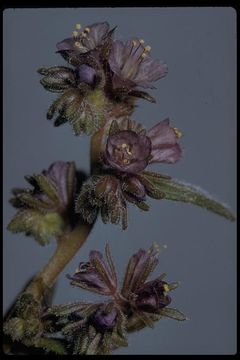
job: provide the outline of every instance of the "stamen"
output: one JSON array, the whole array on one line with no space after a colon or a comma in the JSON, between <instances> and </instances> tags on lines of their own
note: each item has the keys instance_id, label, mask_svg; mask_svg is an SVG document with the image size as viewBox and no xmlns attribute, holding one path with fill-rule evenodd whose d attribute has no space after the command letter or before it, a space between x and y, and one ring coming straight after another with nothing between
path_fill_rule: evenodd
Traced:
<instances>
[{"instance_id":1,"label":"stamen","mask_svg":"<svg viewBox=\"0 0 240 360\"><path fill-rule=\"evenodd\" d=\"M175 127L173 128L172 128L177 138L181 138L183 136L182 132L177 128Z\"/></svg>"},{"instance_id":2,"label":"stamen","mask_svg":"<svg viewBox=\"0 0 240 360\"><path fill-rule=\"evenodd\" d=\"M121 146L123 149L129 146L125 143L124 142Z\"/></svg>"},{"instance_id":3,"label":"stamen","mask_svg":"<svg viewBox=\"0 0 240 360\"><path fill-rule=\"evenodd\" d=\"M130 160L125 158L123 160L124 165L125 164L129 164L130 162Z\"/></svg>"},{"instance_id":4,"label":"stamen","mask_svg":"<svg viewBox=\"0 0 240 360\"><path fill-rule=\"evenodd\" d=\"M77 30L81 29L81 24L76 24L76 26L75 26Z\"/></svg>"},{"instance_id":5,"label":"stamen","mask_svg":"<svg viewBox=\"0 0 240 360\"><path fill-rule=\"evenodd\" d=\"M81 47L81 46L80 42L75 42L75 46L80 47Z\"/></svg>"},{"instance_id":6,"label":"stamen","mask_svg":"<svg viewBox=\"0 0 240 360\"><path fill-rule=\"evenodd\" d=\"M144 48L144 52L150 52L151 48L152 47L148 45Z\"/></svg>"},{"instance_id":7,"label":"stamen","mask_svg":"<svg viewBox=\"0 0 240 360\"><path fill-rule=\"evenodd\" d=\"M138 51L139 47L143 46L142 45L140 42L137 48L136 48L133 54L133 55Z\"/></svg>"},{"instance_id":8,"label":"stamen","mask_svg":"<svg viewBox=\"0 0 240 360\"><path fill-rule=\"evenodd\" d=\"M144 47L144 49L142 53L138 59L139 60L140 60L139 64L140 64L150 51L151 50L151 46L147 45L148 46Z\"/></svg>"},{"instance_id":9,"label":"stamen","mask_svg":"<svg viewBox=\"0 0 240 360\"><path fill-rule=\"evenodd\" d=\"M132 40L132 45L129 53L129 57L131 54L133 49L137 44L135 40Z\"/></svg>"},{"instance_id":10,"label":"stamen","mask_svg":"<svg viewBox=\"0 0 240 360\"><path fill-rule=\"evenodd\" d=\"M89 33L90 32L90 28L88 27L87 26L84 30L84 32Z\"/></svg>"},{"instance_id":11,"label":"stamen","mask_svg":"<svg viewBox=\"0 0 240 360\"><path fill-rule=\"evenodd\" d=\"M77 31L73 31L72 36L73 34L74 39L75 38L78 36L78 32Z\"/></svg>"},{"instance_id":12,"label":"stamen","mask_svg":"<svg viewBox=\"0 0 240 360\"><path fill-rule=\"evenodd\" d=\"M168 285L166 284L163 285L164 292L166 292L166 293L170 291L170 289Z\"/></svg>"},{"instance_id":13,"label":"stamen","mask_svg":"<svg viewBox=\"0 0 240 360\"><path fill-rule=\"evenodd\" d=\"M143 44L145 41L142 39L140 39L139 42L141 44Z\"/></svg>"}]
</instances>

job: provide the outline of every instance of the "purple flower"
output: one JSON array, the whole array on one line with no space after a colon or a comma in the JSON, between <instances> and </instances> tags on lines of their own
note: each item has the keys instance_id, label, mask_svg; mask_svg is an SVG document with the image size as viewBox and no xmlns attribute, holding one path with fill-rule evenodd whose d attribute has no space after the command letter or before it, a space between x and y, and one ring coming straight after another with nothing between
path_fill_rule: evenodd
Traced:
<instances>
[{"instance_id":1,"label":"purple flower","mask_svg":"<svg viewBox=\"0 0 240 360\"><path fill-rule=\"evenodd\" d=\"M182 152L181 146L179 144L179 139L182 135L180 131L176 128L169 127L169 119L165 119L147 131L147 134L146 134L151 141L152 150L151 153L152 159L151 157L150 163L158 162L169 163L175 163L181 158Z\"/></svg>"},{"instance_id":2,"label":"purple flower","mask_svg":"<svg viewBox=\"0 0 240 360\"><path fill-rule=\"evenodd\" d=\"M145 88L154 88L151 83L161 78L167 74L167 66L163 61L157 60L153 60L148 54L151 49L150 46L143 46L144 40L133 39L126 42L125 44L121 41L117 40L113 43L109 59L109 65L114 74L113 77L113 84L114 88L120 88L125 87L131 89L137 86Z\"/></svg>"},{"instance_id":3,"label":"purple flower","mask_svg":"<svg viewBox=\"0 0 240 360\"><path fill-rule=\"evenodd\" d=\"M106 304L102 305L101 305L97 311L93 314L92 319L93 322L97 328L98 329L104 331L113 329L116 324L117 320L117 315L118 315L117 311L115 307L111 307L111 309L108 309L108 305Z\"/></svg>"},{"instance_id":4,"label":"purple flower","mask_svg":"<svg viewBox=\"0 0 240 360\"><path fill-rule=\"evenodd\" d=\"M140 135L133 131L129 130L125 130L109 136L107 141L106 150L105 154L107 163L113 168L123 172L130 173L136 173L141 171L145 169L148 164L150 153L151 155L151 142L149 138L144 135Z\"/></svg>"},{"instance_id":5,"label":"purple flower","mask_svg":"<svg viewBox=\"0 0 240 360\"><path fill-rule=\"evenodd\" d=\"M178 141L181 134L176 128L171 128L169 125L169 119L165 119L146 132L146 136L142 132L138 133L132 130L125 130L119 131L108 137L104 157L106 164L112 168L121 172L136 174L144 170L148 164L156 162L170 163L174 163L180 159L182 151Z\"/></svg>"},{"instance_id":6,"label":"purple flower","mask_svg":"<svg viewBox=\"0 0 240 360\"><path fill-rule=\"evenodd\" d=\"M108 256L108 262L104 262L103 255L98 251L91 251L89 256L90 260L89 262L81 262L78 268L73 276L68 276L68 278L72 280L72 284L102 295L112 295L115 293L117 286L117 280L114 268L112 263Z\"/></svg>"},{"instance_id":7,"label":"purple flower","mask_svg":"<svg viewBox=\"0 0 240 360\"><path fill-rule=\"evenodd\" d=\"M166 282L157 279L157 280L147 282L137 290L135 294L137 295L136 301L136 305L139 310L146 312L155 312L169 305L171 301L171 297L165 294L168 290L168 285Z\"/></svg>"},{"instance_id":8,"label":"purple flower","mask_svg":"<svg viewBox=\"0 0 240 360\"><path fill-rule=\"evenodd\" d=\"M92 50L101 45L107 37L109 32L109 25L106 21L102 23L95 23L84 28L84 30L80 31L81 27L80 24L76 24L76 29L73 33L73 37L65 39L57 44L57 48L59 51L76 52L77 54L81 54L86 53Z\"/></svg>"},{"instance_id":9,"label":"purple flower","mask_svg":"<svg viewBox=\"0 0 240 360\"><path fill-rule=\"evenodd\" d=\"M158 264L159 247L157 245L153 245L148 251L141 249L130 258L124 280L122 290L123 296L128 296L128 294L135 293L145 282L150 274ZM130 271L127 270L130 269Z\"/></svg>"}]
</instances>

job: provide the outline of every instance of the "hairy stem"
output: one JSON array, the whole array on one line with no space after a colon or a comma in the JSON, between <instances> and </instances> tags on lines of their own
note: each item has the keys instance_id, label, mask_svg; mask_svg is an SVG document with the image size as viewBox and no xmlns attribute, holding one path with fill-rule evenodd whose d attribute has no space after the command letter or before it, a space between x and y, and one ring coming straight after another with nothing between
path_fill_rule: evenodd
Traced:
<instances>
[{"instance_id":1,"label":"hairy stem","mask_svg":"<svg viewBox=\"0 0 240 360\"><path fill-rule=\"evenodd\" d=\"M106 122L104 126L97 131L91 138L91 172L92 174L98 171L98 168L101 167L101 154L104 149L104 144L106 139L105 139L108 133L108 130L110 126L112 120L110 117Z\"/></svg>"},{"instance_id":2,"label":"hairy stem","mask_svg":"<svg viewBox=\"0 0 240 360\"><path fill-rule=\"evenodd\" d=\"M85 241L92 228L93 224L83 223L78 226L70 233L65 235L58 240L58 244L55 252L47 264L42 270L35 278L25 291L32 294L36 300L40 300L53 285L61 272L81 247Z\"/></svg>"}]
</instances>

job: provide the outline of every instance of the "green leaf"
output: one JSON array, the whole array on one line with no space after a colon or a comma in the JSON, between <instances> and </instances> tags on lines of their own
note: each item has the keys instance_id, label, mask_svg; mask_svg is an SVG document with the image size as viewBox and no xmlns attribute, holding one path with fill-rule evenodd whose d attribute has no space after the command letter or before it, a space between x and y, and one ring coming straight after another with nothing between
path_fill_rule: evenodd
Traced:
<instances>
[{"instance_id":1,"label":"green leaf","mask_svg":"<svg viewBox=\"0 0 240 360\"><path fill-rule=\"evenodd\" d=\"M169 200L178 201L189 203L199 206L219 215L222 216L231 221L235 221L235 217L232 213L227 206L221 203L216 200L206 192L198 187L193 185L175 180L159 177L153 173L142 173L142 177L150 181L154 184L157 189L165 194L164 198Z\"/></svg>"}]
</instances>

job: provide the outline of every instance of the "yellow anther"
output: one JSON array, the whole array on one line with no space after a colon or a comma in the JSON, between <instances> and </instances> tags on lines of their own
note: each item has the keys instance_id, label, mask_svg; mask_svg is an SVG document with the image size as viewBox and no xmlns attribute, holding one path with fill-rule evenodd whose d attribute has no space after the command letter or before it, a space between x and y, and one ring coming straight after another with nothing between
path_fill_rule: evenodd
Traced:
<instances>
[{"instance_id":1,"label":"yellow anther","mask_svg":"<svg viewBox=\"0 0 240 360\"><path fill-rule=\"evenodd\" d=\"M81 46L80 42L75 42L75 46L80 47Z\"/></svg>"},{"instance_id":2,"label":"yellow anther","mask_svg":"<svg viewBox=\"0 0 240 360\"><path fill-rule=\"evenodd\" d=\"M141 58L144 58L148 55L146 53L142 53L141 56Z\"/></svg>"},{"instance_id":3,"label":"yellow anther","mask_svg":"<svg viewBox=\"0 0 240 360\"><path fill-rule=\"evenodd\" d=\"M145 41L142 39L140 39L139 42L141 44L143 44Z\"/></svg>"},{"instance_id":4,"label":"yellow anther","mask_svg":"<svg viewBox=\"0 0 240 360\"><path fill-rule=\"evenodd\" d=\"M173 130L175 134L177 137L177 138L181 138L183 134L182 133L182 132L177 129L179 128L174 127Z\"/></svg>"},{"instance_id":5,"label":"yellow anther","mask_svg":"<svg viewBox=\"0 0 240 360\"><path fill-rule=\"evenodd\" d=\"M75 26L77 30L81 29L81 25L80 24L76 24L76 26Z\"/></svg>"},{"instance_id":6,"label":"yellow anther","mask_svg":"<svg viewBox=\"0 0 240 360\"><path fill-rule=\"evenodd\" d=\"M144 49L145 52L150 52L151 48L151 46L147 45Z\"/></svg>"},{"instance_id":7,"label":"yellow anther","mask_svg":"<svg viewBox=\"0 0 240 360\"><path fill-rule=\"evenodd\" d=\"M129 146L125 143L124 142L121 146L123 149L128 147Z\"/></svg>"},{"instance_id":8,"label":"yellow anther","mask_svg":"<svg viewBox=\"0 0 240 360\"><path fill-rule=\"evenodd\" d=\"M88 27L87 26L84 30L84 32L90 33L88 32L90 32L90 28Z\"/></svg>"},{"instance_id":9,"label":"yellow anther","mask_svg":"<svg viewBox=\"0 0 240 360\"><path fill-rule=\"evenodd\" d=\"M166 284L163 285L164 292L169 292L170 290L169 286Z\"/></svg>"},{"instance_id":10,"label":"yellow anther","mask_svg":"<svg viewBox=\"0 0 240 360\"><path fill-rule=\"evenodd\" d=\"M72 37L77 37L78 36L78 32L77 31L73 31L72 35L74 36Z\"/></svg>"}]
</instances>

